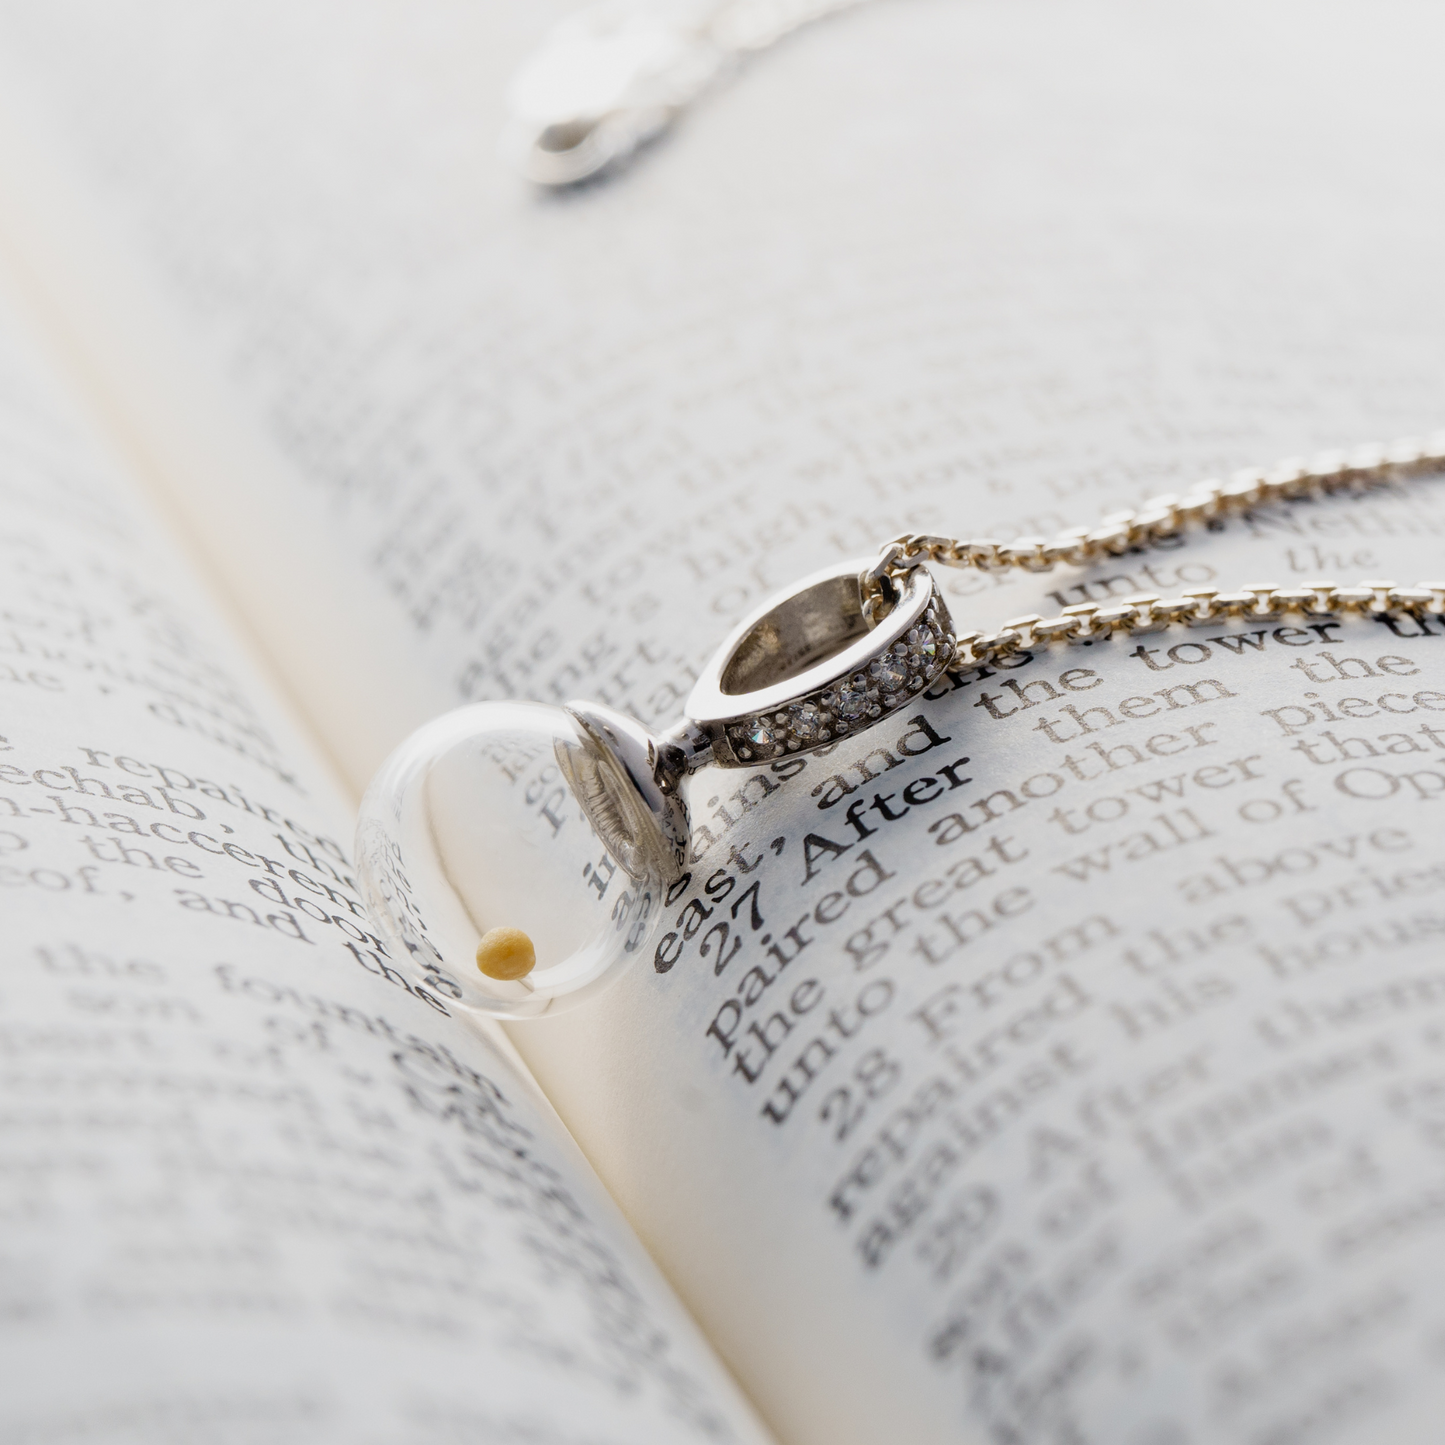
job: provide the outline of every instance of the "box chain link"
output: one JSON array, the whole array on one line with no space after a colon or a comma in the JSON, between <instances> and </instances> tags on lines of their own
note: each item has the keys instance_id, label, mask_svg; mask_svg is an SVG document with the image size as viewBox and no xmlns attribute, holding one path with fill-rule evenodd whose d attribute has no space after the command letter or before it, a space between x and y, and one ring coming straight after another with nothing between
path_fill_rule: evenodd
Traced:
<instances>
[{"instance_id":1,"label":"box chain link","mask_svg":"<svg viewBox=\"0 0 1445 1445\"><path fill-rule=\"evenodd\" d=\"M1048 571L1060 563L1081 566L1155 544L1193 527L1222 521L1275 501L1350 490L1359 492L1445 467L1445 433L1280 462L1272 468L1237 471L1228 481L1206 480L1183 493L1152 497L1139 509L1110 514L1094 527L1068 529L1050 538L1025 537L1008 544L989 539L964 540L926 534L905 534L883 545L876 563L859 577L865 615L873 626L891 609L900 579L926 563L991 571ZM1045 644L1149 633L1169 625L1205 623L1228 617L1270 621L1294 612L1316 617L1410 613L1445 615L1445 581L1402 587L1391 581L1365 581L1351 588L1327 580L1296 584L1254 583L1233 592L1195 588L1172 600L1139 592L1107 605L1087 604L1066 607L1058 617L1024 616L1007 621L996 633L959 633L949 671L965 672Z\"/></svg>"}]
</instances>

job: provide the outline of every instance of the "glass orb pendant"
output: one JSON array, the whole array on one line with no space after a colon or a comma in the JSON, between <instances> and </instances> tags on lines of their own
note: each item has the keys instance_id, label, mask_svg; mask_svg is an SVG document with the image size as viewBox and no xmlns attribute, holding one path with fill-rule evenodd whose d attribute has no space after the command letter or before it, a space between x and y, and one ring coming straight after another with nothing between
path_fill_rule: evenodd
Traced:
<instances>
[{"instance_id":1,"label":"glass orb pendant","mask_svg":"<svg viewBox=\"0 0 1445 1445\"><path fill-rule=\"evenodd\" d=\"M501 1017L530 1018L581 1003L647 951L660 929L668 889L682 877L690 832L680 786L699 767L752 769L832 745L917 702L952 658L955 640L946 607L928 570L917 564L893 583L887 612L865 607L862 579L878 570L873 558L834 563L773 596L740 622L699 676L677 724L656 738L632 719L598 704L577 701L562 708L527 702L480 703L445 715L416 732L386 762L363 800L357 838L358 867L367 904L399 964L451 1007Z\"/></svg>"},{"instance_id":2,"label":"glass orb pendant","mask_svg":"<svg viewBox=\"0 0 1445 1445\"><path fill-rule=\"evenodd\" d=\"M357 835L358 868L367 905L383 931L394 960L451 1008L510 1019L532 1017L578 1004L615 979L635 958L646 955L663 916L664 894L680 871L687 833L681 802L657 786L657 741L631 720L592 703L564 709L527 701L472 705L442 716L413 734L385 763L363 799Z\"/></svg>"}]
</instances>

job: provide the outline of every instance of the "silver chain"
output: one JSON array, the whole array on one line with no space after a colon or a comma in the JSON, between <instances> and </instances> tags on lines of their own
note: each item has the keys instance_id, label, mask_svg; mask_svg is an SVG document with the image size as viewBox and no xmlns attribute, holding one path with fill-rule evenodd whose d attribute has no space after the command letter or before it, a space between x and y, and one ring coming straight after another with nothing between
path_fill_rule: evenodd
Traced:
<instances>
[{"instance_id":1,"label":"silver chain","mask_svg":"<svg viewBox=\"0 0 1445 1445\"><path fill-rule=\"evenodd\" d=\"M1445 431L1430 436L1282 461L1271 468L1239 470L1226 481L1212 480L1197 483L1183 494L1165 494L1146 501L1140 509L1112 513L1095 526L1067 529L1051 538L1025 537L1008 544L989 539L966 540L927 534L904 534L881 547L877 562L860 576L864 612L871 625L884 617L898 595L897 581L926 563L991 571L1014 569L1044 572L1061 563L1081 566L1155 544L1192 528L1240 515L1271 502L1350 490L1361 491L1439 470L1445 463ZM1319 617L1353 614L1445 613L1445 581L1402 587L1391 581L1368 581L1349 587L1327 580L1297 584L1251 583L1233 592L1197 588L1171 600L1140 592L1108 605L1079 604L1052 618L1031 615L1010 620L994 633L959 633L949 671L963 672L1044 644L1154 631L1165 625L1207 622L1227 617L1272 620L1293 612Z\"/></svg>"}]
</instances>

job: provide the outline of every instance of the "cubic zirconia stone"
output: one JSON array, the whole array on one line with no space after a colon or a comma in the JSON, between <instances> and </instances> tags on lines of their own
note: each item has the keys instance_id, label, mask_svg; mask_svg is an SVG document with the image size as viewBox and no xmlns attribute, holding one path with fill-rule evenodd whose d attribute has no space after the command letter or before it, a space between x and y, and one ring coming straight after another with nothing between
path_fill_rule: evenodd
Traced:
<instances>
[{"instance_id":1,"label":"cubic zirconia stone","mask_svg":"<svg viewBox=\"0 0 1445 1445\"><path fill-rule=\"evenodd\" d=\"M827 713L816 704L809 702L794 708L790 722L793 736L803 743L810 743L826 740L830 719Z\"/></svg>"},{"instance_id":2,"label":"cubic zirconia stone","mask_svg":"<svg viewBox=\"0 0 1445 1445\"><path fill-rule=\"evenodd\" d=\"M871 674L885 691L894 691L906 685L910 675L906 652L902 654L891 653L875 660L870 667Z\"/></svg>"},{"instance_id":3,"label":"cubic zirconia stone","mask_svg":"<svg viewBox=\"0 0 1445 1445\"><path fill-rule=\"evenodd\" d=\"M765 749L774 745L778 740L775 730L769 723L761 719L755 719L744 725L742 735L745 741L756 748Z\"/></svg>"},{"instance_id":4,"label":"cubic zirconia stone","mask_svg":"<svg viewBox=\"0 0 1445 1445\"><path fill-rule=\"evenodd\" d=\"M867 714L870 704L866 682L861 674L839 686L836 695L836 711L843 720L850 723L855 722Z\"/></svg>"},{"instance_id":5,"label":"cubic zirconia stone","mask_svg":"<svg viewBox=\"0 0 1445 1445\"><path fill-rule=\"evenodd\" d=\"M910 654L921 659L925 664L933 660L938 650L938 640L934 632L929 627L920 627L910 630L907 639Z\"/></svg>"}]
</instances>

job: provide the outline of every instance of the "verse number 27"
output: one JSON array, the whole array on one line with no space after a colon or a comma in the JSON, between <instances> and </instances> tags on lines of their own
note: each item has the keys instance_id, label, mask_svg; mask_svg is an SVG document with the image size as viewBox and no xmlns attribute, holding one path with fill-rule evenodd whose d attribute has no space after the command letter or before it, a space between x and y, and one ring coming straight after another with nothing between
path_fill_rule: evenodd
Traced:
<instances>
[{"instance_id":1,"label":"verse number 27","mask_svg":"<svg viewBox=\"0 0 1445 1445\"><path fill-rule=\"evenodd\" d=\"M709 903L698 897L689 901L676 918L675 930L665 935L656 947L654 966L658 972L667 972L679 959L687 942L691 941L737 888L738 880L725 870L718 870L703 884ZM746 920L754 932L763 927L764 920L760 907L760 880L755 880L740 892L727 910L732 921L718 920L703 932L698 946L701 957L712 960L714 975L720 975L742 947L742 929L733 934L733 926L739 923L740 911L747 905Z\"/></svg>"}]
</instances>

